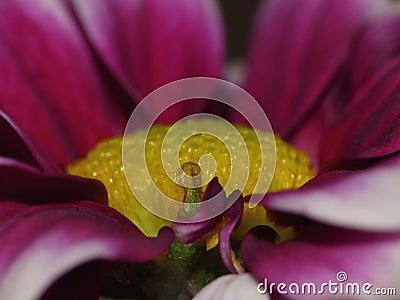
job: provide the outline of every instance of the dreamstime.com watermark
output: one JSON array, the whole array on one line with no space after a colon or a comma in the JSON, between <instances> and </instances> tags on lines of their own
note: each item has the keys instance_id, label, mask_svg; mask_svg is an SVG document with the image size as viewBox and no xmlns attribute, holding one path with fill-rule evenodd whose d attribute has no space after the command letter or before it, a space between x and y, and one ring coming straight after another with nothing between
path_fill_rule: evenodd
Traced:
<instances>
[{"instance_id":1,"label":"dreamstime.com watermark","mask_svg":"<svg viewBox=\"0 0 400 300\"><path fill-rule=\"evenodd\" d=\"M297 295L347 295L352 296L360 295L383 296L395 296L397 293L396 288L390 287L375 287L369 282L360 283L348 281L348 276L346 272L341 271L336 274L336 280L329 280L325 282L317 284L309 282L298 283L294 282L288 284L283 282L276 283L274 282L269 283L266 277L264 281L259 283L257 287L257 291L262 294Z\"/></svg>"}]
</instances>

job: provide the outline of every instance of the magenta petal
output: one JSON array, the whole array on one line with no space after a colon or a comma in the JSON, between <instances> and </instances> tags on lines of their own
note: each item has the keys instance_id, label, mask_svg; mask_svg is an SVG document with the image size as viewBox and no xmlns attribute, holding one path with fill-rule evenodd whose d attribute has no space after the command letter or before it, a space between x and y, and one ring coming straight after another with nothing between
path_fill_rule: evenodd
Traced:
<instances>
[{"instance_id":1,"label":"magenta petal","mask_svg":"<svg viewBox=\"0 0 400 300\"><path fill-rule=\"evenodd\" d=\"M312 117L305 122L295 136L291 140L292 144L306 153L310 156L312 166L314 170L319 170L320 158L320 144L324 136L325 132L333 122L337 116L336 115L337 110L334 106L337 104L330 100L337 99L338 91L337 89L330 94L326 96L325 100L317 109L313 111Z\"/></svg>"},{"instance_id":2,"label":"magenta petal","mask_svg":"<svg viewBox=\"0 0 400 300\"><path fill-rule=\"evenodd\" d=\"M1 201L0 220L1 223L3 219L7 219L15 215L29 207L29 205L25 203L12 201L13 200L5 200L4 197Z\"/></svg>"},{"instance_id":3,"label":"magenta petal","mask_svg":"<svg viewBox=\"0 0 400 300\"><path fill-rule=\"evenodd\" d=\"M173 232L167 228L162 229L157 238L147 238L131 223L117 212L103 205L87 202L80 202L64 205L53 205L34 207L14 217L12 222L0 232L2 243L0 250L0 299L37 299L59 278L76 267L94 260L122 261L132 263L148 261L160 255L169 248L173 240ZM88 278L87 289L93 289Z\"/></svg>"},{"instance_id":4,"label":"magenta petal","mask_svg":"<svg viewBox=\"0 0 400 300\"><path fill-rule=\"evenodd\" d=\"M0 156L14 158L42 169L42 170L53 172L54 168L32 142L28 136L18 126L10 117L0 110L0 138L3 141L0 145Z\"/></svg>"},{"instance_id":5,"label":"magenta petal","mask_svg":"<svg viewBox=\"0 0 400 300\"><path fill-rule=\"evenodd\" d=\"M309 0L302 1L292 0L269 1L259 16L249 50L249 62L246 87L260 103L267 114L275 131L285 137L291 136L298 128L321 98L345 59L354 33L364 19L367 1Z\"/></svg>"},{"instance_id":6,"label":"magenta petal","mask_svg":"<svg viewBox=\"0 0 400 300\"><path fill-rule=\"evenodd\" d=\"M400 103L398 95L400 91L400 59L396 59L380 72L358 93L352 104L347 110L332 126L325 134L322 142L321 159L324 162L331 160L362 158L372 158L391 154L400 150Z\"/></svg>"},{"instance_id":7,"label":"magenta petal","mask_svg":"<svg viewBox=\"0 0 400 300\"><path fill-rule=\"evenodd\" d=\"M222 228L219 233L219 247L220 255L224 264L228 270L234 273L238 274L243 272L243 268L239 265L235 265L232 259L232 256L230 244L230 237L233 230L237 227L240 222L242 216L243 210L243 198L240 197L236 203L231 207L227 211L224 216L227 221L227 225Z\"/></svg>"},{"instance_id":8,"label":"magenta petal","mask_svg":"<svg viewBox=\"0 0 400 300\"><path fill-rule=\"evenodd\" d=\"M354 47L349 58L350 70L350 88L352 92L356 91L360 88L373 77L374 77L378 70L398 56L400 49L400 16L397 14L392 16L384 15L366 25L356 38Z\"/></svg>"},{"instance_id":9,"label":"magenta petal","mask_svg":"<svg viewBox=\"0 0 400 300\"><path fill-rule=\"evenodd\" d=\"M340 230L330 227L319 227L314 223L307 230L305 240L297 240L277 245L263 238L264 232L260 226L251 231L243 240L241 250L244 263L246 267L259 281L263 282L267 281L267 284L275 283L274 292L277 293L276 287L280 283L286 284L286 291L289 291L288 286L292 283L297 283L301 287L303 283L314 283L319 291L322 284L331 281L337 284L341 282L336 277L343 276L346 272L347 278L343 283L358 283L361 287L365 283L369 283L373 286L369 291L374 292L376 288L389 287L400 288L400 283L398 279L400 275L400 234L370 234L353 231ZM308 299L316 297L316 299L331 299L332 295L325 286L325 293L321 295L307 294L295 296L290 294L284 295L290 299ZM336 297L343 299L348 299L349 295L337 293ZM363 299L368 296L361 293Z\"/></svg>"},{"instance_id":10,"label":"magenta petal","mask_svg":"<svg viewBox=\"0 0 400 300\"><path fill-rule=\"evenodd\" d=\"M177 222L172 225L172 228L175 234L177 240L182 243L187 244L192 243L196 241L212 230L220 223L222 219L221 215L213 218L212 219L200 222L188 223L179 223Z\"/></svg>"},{"instance_id":11,"label":"magenta petal","mask_svg":"<svg viewBox=\"0 0 400 300\"><path fill-rule=\"evenodd\" d=\"M44 101L36 93L34 88L24 73L21 66L18 65L14 56L9 49L5 47L4 42L0 40L0 63L1 69L9 75L0 81L0 108L12 117L34 141L36 145L40 145L50 154L62 161L60 158L73 158L73 152L68 145L68 141L64 138L61 127L59 129L59 123L53 115L47 108Z\"/></svg>"},{"instance_id":12,"label":"magenta petal","mask_svg":"<svg viewBox=\"0 0 400 300\"><path fill-rule=\"evenodd\" d=\"M337 172L327 173L318 177L299 190L279 193L267 194L262 203L266 208L288 213L304 216L322 223L348 228L383 232L400 230L400 203L399 199L400 189L398 182L400 182L400 156L396 154L395 158L388 159L373 167L358 171Z\"/></svg>"},{"instance_id":13,"label":"magenta petal","mask_svg":"<svg viewBox=\"0 0 400 300\"><path fill-rule=\"evenodd\" d=\"M128 112L125 117L118 110L117 99L111 99L103 85L105 85L96 74L98 70L74 20L69 14L64 1L55 1L35 0L28 2L21 0L1 1L0 8L3 16L0 21L0 64L2 72L8 76L3 76L0 86L0 107L15 120L40 148L48 152L56 159L64 165L83 155L100 140L122 131Z\"/></svg>"},{"instance_id":14,"label":"magenta petal","mask_svg":"<svg viewBox=\"0 0 400 300\"><path fill-rule=\"evenodd\" d=\"M200 76L219 76L223 60L224 44L223 32L220 18L215 2L211 0L198 0L194 1L178 0L165 1L161 0L145 0L133 1L115 0L111 1L103 0L93 0L81 1L72 1L79 18L90 40L105 62L115 75L128 91L136 89L141 98L162 85L169 82L187 77Z\"/></svg>"},{"instance_id":15,"label":"magenta petal","mask_svg":"<svg viewBox=\"0 0 400 300\"><path fill-rule=\"evenodd\" d=\"M61 174L50 174L44 173L33 167L16 160L8 158L0 157L0 197L18 200L30 204L39 204L45 202L62 202L73 201L77 199L88 200L104 204L107 204L107 192L105 187L100 181Z\"/></svg>"}]
</instances>

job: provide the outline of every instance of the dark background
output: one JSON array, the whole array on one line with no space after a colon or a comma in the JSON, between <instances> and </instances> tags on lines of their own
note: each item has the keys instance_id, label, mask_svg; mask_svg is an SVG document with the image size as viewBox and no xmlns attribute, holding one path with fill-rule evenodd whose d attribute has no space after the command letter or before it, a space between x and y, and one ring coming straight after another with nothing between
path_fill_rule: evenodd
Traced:
<instances>
[{"instance_id":1,"label":"dark background","mask_svg":"<svg viewBox=\"0 0 400 300\"><path fill-rule=\"evenodd\" d=\"M246 51L248 36L251 26L260 4L264 1L261 0L217 0L223 11L223 15L226 26L226 35L228 48L227 53L229 60L243 57Z\"/></svg>"},{"instance_id":2,"label":"dark background","mask_svg":"<svg viewBox=\"0 0 400 300\"><path fill-rule=\"evenodd\" d=\"M228 46L227 53L229 60L240 58L245 55L249 32L254 21L254 17L259 9L260 5L263 2L268 0L217 0L223 11L224 19L226 26L227 44ZM393 9L400 9L400 0L385 0L393 5ZM386 1L384 0L375 0L378 1Z\"/></svg>"}]
</instances>

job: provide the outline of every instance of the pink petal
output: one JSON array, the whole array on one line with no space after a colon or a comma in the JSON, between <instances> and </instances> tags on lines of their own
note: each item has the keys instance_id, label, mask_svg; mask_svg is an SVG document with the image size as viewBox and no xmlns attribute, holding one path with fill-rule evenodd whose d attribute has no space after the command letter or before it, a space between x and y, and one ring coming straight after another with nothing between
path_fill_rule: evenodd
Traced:
<instances>
[{"instance_id":1,"label":"pink petal","mask_svg":"<svg viewBox=\"0 0 400 300\"><path fill-rule=\"evenodd\" d=\"M0 197L18 200L30 204L37 204L49 202L65 202L72 201L77 199L88 200L104 204L107 204L107 192L105 187L100 181L61 174L52 174L44 173L33 167L16 160L9 158L0 157Z\"/></svg>"},{"instance_id":2,"label":"pink petal","mask_svg":"<svg viewBox=\"0 0 400 300\"><path fill-rule=\"evenodd\" d=\"M330 299L334 296L343 299L349 299L349 295L338 292L334 295L330 293L326 286L324 294L315 294L294 295L289 293L288 286L293 283L301 286L305 283L315 284L317 291L321 289L321 285L331 281L339 286L340 282L337 278L340 272L346 272L347 280L342 281L344 285L348 283L358 283L361 287L361 299L368 298L362 291L363 283L369 283L373 286L369 291L374 292L375 288L390 287L399 289L400 263L400 234L370 234L359 232L342 230L331 227L319 227L315 224L311 224L306 230L304 239L297 240L277 245L263 238L263 228L259 227L249 233L242 242L241 252L245 265L254 276L261 282L267 282L267 292L270 283L275 283L274 294L279 294L275 287L281 283L286 284L285 295L289 299Z\"/></svg>"},{"instance_id":3,"label":"pink petal","mask_svg":"<svg viewBox=\"0 0 400 300\"><path fill-rule=\"evenodd\" d=\"M1 201L0 220L0 224L4 224L3 220L8 219L29 207L29 205L25 203L17 202L10 200L2 199ZM1 226L0 229L1 231Z\"/></svg>"},{"instance_id":4,"label":"pink petal","mask_svg":"<svg viewBox=\"0 0 400 300\"><path fill-rule=\"evenodd\" d=\"M77 1L73 0L73 4L86 33L103 60L127 90L134 94L134 88L141 98L166 83L187 77L200 76L216 77L220 74L224 50L221 20L214 1L208 0L173 0L168 2L161 0L150 0L130 1L118 0L112 1L100 0Z\"/></svg>"},{"instance_id":5,"label":"pink petal","mask_svg":"<svg viewBox=\"0 0 400 300\"><path fill-rule=\"evenodd\" d=\"M252 276L247 273L237 275L228 275L222 276L213 281L202 289L192 300L241 300L243 299L266 300L270 298L267 295L263 295L257 292L257 283Z\"/></svg>"},{"instance_id":6,"label":"pink petal","mask_svg":"<svg viewBox=\"0 0 400 300\"><path fill-rule=\"evenodd\" d=\"M57 205L37 206L15 216L10 224L0 232L2 243L0 251L0 299L37 299L60 277L75 268L90 261L97 260L122 261L132 263L148 261L160 255L169 248L173 240L173 234L171 230L166 228L162 229L157 238L146 238L136 227L120 214L105 206L89 202L76 202L71 204ZM84 287L88 289L99 289L90 285L95 282L88 282Z\"/></svg>"},{"instance_id":7,"label":"pink petal","mask_svg":"<svg viewBox=\"0 0 400 300\"><path fill-rule=\"evenodd\" d=\"M267 5L262 10L257 22L249 51L249 63L246 87L261 104L268 116L275 131L287 138L294 134L316 106L331 85L334 75L338 72L348 53L351 39L361 23L364 19L367 1L351 1L325 0L321 1L307 0L303 1L291 0L266 1Z\"/></svg>"},{"instance_id":8,"label":"pink petal","mask_svg":"<svg viewBox=\"0 0 400 300\"><path fill-rule=\"evenodd\" d=\"M391 154L400 150L400 103L398 96L400 89L400 59L396 59L374 77L357 95L348 109L331 127L325 134L322 142L321 161L325 162L331 160L369 158L373 158L386 155Z\"/></svg>"},{"instance_id":9,"label":"pink petal","mask_svg":"<svg viewBox=\"0 0 400 300\"><path fill-rule=\"evenodd\" d=\"M30 136L35 143L64 165L83 155L100 140L122 131L129 112L119 112L118 99L111 98L105 84L96 74L98 70L73 18L69 14L63 1L54 1L36 0L28 2L21 0L0 2L0 8L3 16L0 21L0 65L3 73L7 74L0 83L0 105Z\"/></svg>"},{"instance_id":10,"label":"pink petal","mask_svg":"<svg viewBox=\"0 0 400 300\"><path fill-rule=\"evenodd\" d=\"M320 145L326 131L334 121L339 113L337 110L335 101L337 98L339 90L335 90L326 96L325 101L313 112L312 116L305 122L297 133L291 140L292 144L306 153L310 156L311 162L314 170L319 170L320 158Z\"/></svg>"},{"instance_id":11,"label":"pink petal","mask_svg":"<svg viewBox=\"0 0 400 300\"><path fill-rule=\"evenodd\" d=\"M318 177L299 190L279 193L273 193L266 196L262 203L267 208L288 213L300 215L323 223L348 228L381 232L396 231L400 230L400 203L399 199L400 189L398 182L400 181L400 156L396 155L392 158L386 160L373 167L358 171L347 171L327 173Z\"/></svg>"},{"instance_id":12,"label":"pink petal","mask_svg":"<svg viewBox=\"0 0 400 300\"><path fill-rule=\"evenodd\" d=\"M350 70L350 87L353 92L361 88L363 84L367 83L379 70L389 62L398 56L400 49L400 17L398 14L390 16L386 14L370 22L357 36L354 47L349 58Z\"/></svg>"}]
</instances>

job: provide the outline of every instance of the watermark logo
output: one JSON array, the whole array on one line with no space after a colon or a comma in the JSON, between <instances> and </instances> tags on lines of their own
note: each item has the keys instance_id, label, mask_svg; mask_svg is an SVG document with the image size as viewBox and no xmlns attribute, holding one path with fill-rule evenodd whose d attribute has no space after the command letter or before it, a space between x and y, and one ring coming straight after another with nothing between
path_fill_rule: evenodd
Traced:
<instances>
[{"instance_id":1,"label":"watermark logo","mask_svg":"<svg viewBox=\"0 0 400 300\"><path fill-rule=\"evenodd\" d=\"M339 271L336 276L336 277L339 282L343 282L347 280L348 278L347 273L343 271Z\"/></svg>"},{"instance_id":2,"label":"watermark logo","mask_svg":"<svg viewBox=\"0 0 400 300\"><path fill-rule=\"evenodd\" d=\"M146 161L145 150L150 130L158 117L172 106L189 100L206 99L229 107L242 115L257 135L259 148L261 152L260 170L264 170L258 179L256 185L257 194L252 195L249 203L250 207L255 206L262 198L262 194L266 193L271 183L275 168L275 158L276 152L275 141L270 123L263 110L255 99L243 89L232 83L220 79L200 77L179 80L165 85L157 89L142 100L131 115L125 131L122 148L122 156L125 175L130 188L136 199L149 211L158 216L171 221L192 222L192 219L182 219L182 211L196 211L199 205L194 203L183 203L166 195L157 186L148 170L148 165L155 162ZM195 176L207 180L195 180L183 172L176 172L182 167L179 163L179 151L185 141L192 136L203 134L211 135L223 143L229 151L230 161L229 179L227 185L242 193L249 176L249 155L242 137L235 127L228 121L218 116L204 113L184 116L183 118L172 125L163 140L161 150L161 162L159 166L168 175L169 179L180 186L189 187L193 189L206 185L215 176L216 160L210 155L203 155L198 163L201 172ZM228 199L228 203L221 204L221 195L224 191L205 201L201 202L201 216L195 221L202 221L215 217L231 206L239 197L241 193L233 193ZM261 142L260 132L270 132L272 139L267 143ZM139 143L136 136L134 145L130 141L129 136L140 131ZM226 137L227 133L234 132L233 136ZM146 184L145 190L139 181ZM138 169L147 171L139 174ZM217 122L219 126L211 126ZM199 186L193 186L197 182Z\"/></svg>"},{"instance_id":3,"label":"watermark logo","mask_svg":"<svg viewBox=\"0 0 400 300\"><path fill-rule=\"evenodd\" d=\"M361 295L384 296L395 296L397 292L395 287L374 287L372 283L366 282L361 283L348 281L348 274L343 271L339 271L336 275L336 279L316 284L317 283L307 282L300 283L294 282L290 283L278 282L280 283L270 282L265 277L264 281L259 283L256 290L261 294L299 295L341 295L352 296Z\"/></svg>"}]
</instances>

